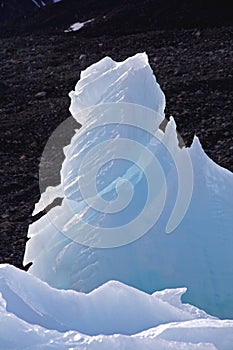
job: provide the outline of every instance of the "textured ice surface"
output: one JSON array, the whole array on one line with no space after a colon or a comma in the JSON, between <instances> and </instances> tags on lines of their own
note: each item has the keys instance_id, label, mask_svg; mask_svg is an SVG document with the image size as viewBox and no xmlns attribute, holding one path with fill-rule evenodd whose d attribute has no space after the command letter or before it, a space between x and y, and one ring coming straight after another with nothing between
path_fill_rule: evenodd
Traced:
<instances>
[{"instance_id":1,"label":"textured ice surface","mask_svg":"<svg viewBox=\"0 0 233 350\"><path fill-rule=\"evenodd\" d=\"M121 63L116 63L108 57L83 71L80 79L71 95L71 113L83 126L73 138L70 146L65 149L66 159L62 165L61 184L58 188L47 193L36 207L36 213L57 196L63 196L62 207L56 207L30 226L24 263L33 262L30 272L56 288L72 289L83 292L89 292L110 280L116 280L149 293L167 288L187 287L188 291L181 299L197 306L214 315L225 318L233 318L233 212L233 174L213 162L204 152L197 137L189 149L178 147L175 122L172 117L164 132L157 129L164 117L165 99L149 65L145 54L139 54ZM127 163L108 163L97 176L97 184L102 195L113 200L114 178L119 177L124 180L130 180L136 193L135 202L120 218L113 215L100 215L98 211L94 211L83 201L78 182L78 168L85 158L86 151L100 141L104 142L108 137L118 138L123 136L127 138L133 138L146 147L156 156L163 168L166 180L167 194L164 207L158 220L146 234L129 244L109 249L103 249L77 243L71 238L82 237L87 222L97 227L111 228L119 224L124 225L127 218L132 219L133 214L138 215L146 201L145 194L146 184L140 170L136 169L134 165ZM100 104L105 104L104 114L110 102L117 107L122 103L138 104L139 108L148 108L154 111L154 132L157 138L149 137L139 130L136 134L130 127L119 125L115 128L105 125L89 132L84 132L98 123L102 113L97 113ZM176 201L178 189L177 168L172 160L176 159L179 165L178 171L183 172L183 180L188 169L187 152L191 159L193 171L193 191L191 201L183 219L171 234L166 234L166 228ZM94 167L97 160L93 157L88 159L89 173ZM172 158L167 152L158 140L162 140L172 151ZM172 336L174 325L171 330L162 331ZM137 229L128 232L132 237L137 233ZM150 169L150 164L145 161L145 170ZM188 183L182 183L186 188L185 192L189 192ZM86 190L93 184L89 180ZM117 148L112 147L113 156ZM95 237L95 229L90 233ZM140 160L140 151L137 155ZM178 204L182 207L182 201Z\"/></svg>"},{"instance_id":2,"label":"textured ice surface","mask_svg":"<svg viewBox=\"0 0 233 350\"><path fill-rule=\"evenodd\" d=\"M219 320L209 316L202 311L188 304L182 304L180 298L184 290L180 289L166 290L149 295L119 282L111 281L88 294L73 291L57 290L33 276L9 265L0 265L0 329L0 349L5 350L9 349L13 350L50 349L58 350L62 349L99 350L119 349L136 350L167 350L171 349L179 350L183 349L188 350L232 350L233 336L233 321L227 320Z\"/></svg>"}]
</instances>

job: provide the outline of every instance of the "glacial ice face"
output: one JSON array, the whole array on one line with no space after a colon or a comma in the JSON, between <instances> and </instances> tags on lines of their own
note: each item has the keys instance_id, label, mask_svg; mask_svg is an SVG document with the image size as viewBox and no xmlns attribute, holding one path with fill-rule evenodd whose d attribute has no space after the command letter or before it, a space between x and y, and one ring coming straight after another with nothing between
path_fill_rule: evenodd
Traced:
<instances>
[{"instance_id":1,"label":"glacial ice face","mask_svg":"<svg viewBox=\"0 0 233 350\"><path fill-rule=\"evenodd\" d=\"M63 197L62 205L54 208L30 226L28 235L30 239L27 244L24 263L33 262L30 272L54 287L89 292L110 280L116 280L149 293L166 288L187 287L189 291L183 296L184 300L220 317L233 317L233 256L232 252L233 240L233 175L210 160L204 152L197 137L190 148L179 148L174 120L171 118L164 132L157 129L164 117L165 98L153 75L145 54L139 54L119 64L107 57L83 72L80 79L71 95L71 105L70 110L75 119L84 126L75 134L69 146L64 149L66 157L62 167L60 186L44 194L35 212L40 211L57 196ZM145 206L149 213L133 230L123 231L122 236L128 238L125 245L116 240L110 249L101 241L103 236L98 235L100 227L106 231L105 243L109 232L116 227L123 227L138 217L140 212L145 212ZM152 183L152 201L147 204L148 192L147 173L153 174L152 161L155 157L160 166L156 166L155 179ZM123 199L130 197L131 201L122 203L128 208L120 211L121 216L117 216L113 205L123 192ZM150 132L124 124L129 115L140 124L142 119ZM144 147L135 152L130 143L124 143L122 148L117 142L120 137L140 144ZM93 197L89 194L84 198L89 200L84 202L80 185L87 193L94 183L99 191ZM118 159L119 146L122 153L126 149L134 161ZM166 235L169 218L175 218L176 224L172 233ZM90 180L90 174L95 174L95 170L102 158L108 160L105 166L100 167L95 177ZM112 142L111 147L101 148L102 152L98 153L96 148L110 138ZM122 117L121 123L113 124L109 123L109 115ZM172 214L177 206L183 214L183 220ZM140 235L140 227L149 223L149 228ZM100 199L105 199L101 203L101 211L95 208ZM121 239L121 230L117 230L118 234L114 237ZM79 172L84 162L86 172ZM87 223L92 226L90 231L86 232ZM92 148L97 152L87 157ZM158 220L150 221L154 213ZM123 107L123 116L118 112ZM144 157L145 148L149 153ZM114 161L108 161L110 155ZM154 206L153 197L157 200ZM110 214L105 213L110 208Z\"/></svg>"}]
</instances>

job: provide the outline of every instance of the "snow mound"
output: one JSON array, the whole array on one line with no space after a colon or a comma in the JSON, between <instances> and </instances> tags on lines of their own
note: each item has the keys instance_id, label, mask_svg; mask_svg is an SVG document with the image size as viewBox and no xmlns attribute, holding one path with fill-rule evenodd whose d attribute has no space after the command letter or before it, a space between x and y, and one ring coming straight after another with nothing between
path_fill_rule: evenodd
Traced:
<instances>
[{"instance_id":1,"label":"snow mound","mask_svg":"<svg viewBox=\"0 0 233 350\"><path fill-rule=\"evenodd\" d=\"M12 349L16 350L35 349L91 349L95 350L124 349L174 349L231 350L233 339L233 321L224 321L215 319L194 307L181 303L180 298L185 289L166 290L149 295L133 288L114 281L109 282L89 294L85 294L73 291L56 290L33 276L9 265L0 265L0 291L1 295L0 302L0 350Z\"/></svg>"},{"instance_id":2,"label":"snow mound","mask_svg":"<svg viewBox=\"0 0 233 350\"><path fill-rule=\"evenodd\" d=\"M34 262L29 271L55 288L72 289L86 293L95 289L110 280L115 280L149 293L168 288L187 287L188 291L181 299L198 307L213 315L224 318L233 318L233 250L233 174L217 165L206 155L201 146L199 140L195 138L191 147L179 149L175 121L171 118L164 131L158 129L164 118L165 97L156 81L145 54L139 54L120 63L115 62L107 57L83 71L80 80L75 87L75 91L70 93L71 101L70 111L75 119L84 126L74 135L69 146L64 149L66 158L62 166L61 175L61 184L55 189L50 188L36 207L35 213L43 209L57 196L63 197L62 205L53 208L45 215L30 226L28 234L29 239L26 249L24 263ZM144 231L140 233L142 226Z\"/></svg>"}]
</instances>

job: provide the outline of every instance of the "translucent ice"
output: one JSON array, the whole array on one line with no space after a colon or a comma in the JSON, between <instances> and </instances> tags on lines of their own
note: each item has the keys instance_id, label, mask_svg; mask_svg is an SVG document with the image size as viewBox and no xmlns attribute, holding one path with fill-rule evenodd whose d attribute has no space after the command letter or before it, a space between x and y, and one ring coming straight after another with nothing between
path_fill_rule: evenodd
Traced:
<instances>
[{"instance_id":1,"label":"translucent ice","mask_svg":"<svg viewBox=\"0 0 233 350\"><path fill-rule=\"evenodd\" d=\"M63 197L62 205L53 208L45 215L30 226L24 263L33 262L30 272L56 288L71 289L88 293L109 280L117 280L148 293L167 288L187 287L189 291L182 297L185 301L195 305L214 315L221 317L233 317L233 212L233 174L214 163L204 152L197 137L190 148L179 149L175 121L171 118L164 132L158 128L164 118L165 97L156 81L145 54L139 54L121 63L106 58L83 71L74 91L70 94L71 100L70 110L73 116L83 126L75 134L69 146L64 149L66 158L62 166L61 183L57 188L47 190L34 212L42 211L56 196Z\"/></svg>"}]
</instances>

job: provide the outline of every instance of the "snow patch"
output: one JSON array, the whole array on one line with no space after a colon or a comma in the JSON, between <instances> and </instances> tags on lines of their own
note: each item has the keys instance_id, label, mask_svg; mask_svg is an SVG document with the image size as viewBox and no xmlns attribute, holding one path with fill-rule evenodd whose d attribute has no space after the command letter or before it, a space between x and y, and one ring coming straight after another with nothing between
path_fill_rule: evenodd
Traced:
<instances>
[{"instance_id":1,"label":"snow patch","mask_svg":"<svg viewBox=\"0 0 233 350\"><path fill-rule=\"evenodd\" d=\"M32 0L35 5L39 8L41 7L36 0Z\"/></svg>"},{"instance_id":2,"label":"snow patch","mask_svg":"<svg viewBox=\"0 0 233 350\"><path fill-rule=\"evenodd\" d=\"M88 20L84 22L77 22L73 24L67 29L63 32L72 32L77 31L84 27L85 25L94 21L94 19L89 19L91 20Z\"/></svg>"}]
</instances>

